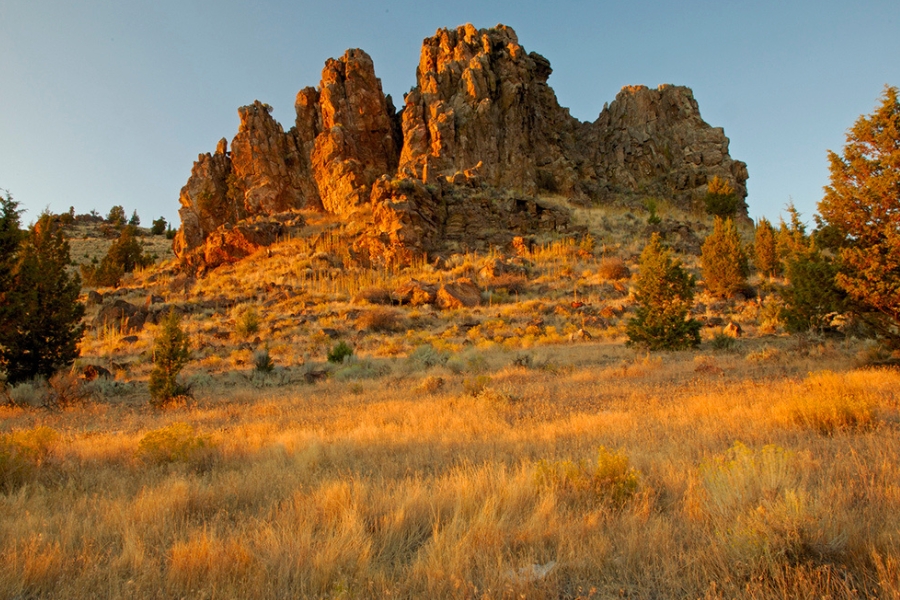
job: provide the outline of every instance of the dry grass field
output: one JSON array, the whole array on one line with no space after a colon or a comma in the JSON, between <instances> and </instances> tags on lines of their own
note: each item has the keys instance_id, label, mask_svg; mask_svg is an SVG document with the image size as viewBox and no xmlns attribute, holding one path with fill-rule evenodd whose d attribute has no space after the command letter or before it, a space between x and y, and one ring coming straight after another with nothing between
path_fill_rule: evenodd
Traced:
<instances>
[{"instance_id":1,"label":"dry grass field","mask_svg":"<svg viewBox=\"0 0 900 600\"><path fill-rule=\"evenodd\" d=\"M0 598L899 598L900 589L900 372L866 367L878 348L853 337L789 337L782 332L771 297L724 303L699 296L694 315L709 320L698 351L647 354L625 346L624 326L634 307L628 288L642 244L622 224L638 218L625 211L588 214L593 240L548 242L527 252L522 273L488 278L483 269L499 257L492 254L453 256L440 268L424 262L407 270L355 267L333 223L310 220L309 233L195 281L162 266L129 278L121 289L100 292L139 304L153 294L182 312L194 355L184 374L194 397L159 410L150 407L146 385L156 324L134 332L104 326L87 332L78 363L106 366L115 377L86 384L92 397L53 411L29 406L42 392L24 385L14 391L21 404L0 407ZM450 309L371 302L412 279L437 285L461 277L473 279L482 290L482 306ZM356 354L338 365L324 358L339 339L351 343ZM269 375L253 370L254 355L267 347L276 365ZM718 322L739 322L745 336L725 339Z\"/></svg>"}]
</instances>

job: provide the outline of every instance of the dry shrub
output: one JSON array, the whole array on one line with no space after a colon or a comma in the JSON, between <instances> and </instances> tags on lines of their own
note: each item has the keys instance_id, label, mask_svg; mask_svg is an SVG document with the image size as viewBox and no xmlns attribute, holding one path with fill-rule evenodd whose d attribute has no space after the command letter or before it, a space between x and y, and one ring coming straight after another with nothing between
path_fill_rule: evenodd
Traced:
<instances>
[{"instance_id":1,"label":"dry shrub","mask_svg":"<svg viewBox=\"0 0 900 600\"><path fill-rule=\"evenodd\" d=\"M395 309L380 307L365 312L358 317L355 322L357 330L362 330L376 332L395 332L403 328L403 315Z\"/></svg>"},{"instance_id":2,"label":"dry shrub","mask_svg":"<svg viewBox=\"0 0 900 600\"><path fill-rule=\"evenodd\" d=\"M184 463L196 466L205 466L212 461L215 449L208 436L202 436L195 434L194 429L191 425L181 422L177 422L165 427L148 432L140 441L135 456L144 463L157 465L175 463Z\"/></svg>"},{"instance_id":3,"label":"dry shrub","mask_svg":"<svg viewBox=\"0 0 900 600\"><path fill-rule=\"evenodd\" d=\"M630 465L629 457L622 451L612 452L601 446L598 451L596 461L592 462L581 460L576 463L570 460L552 461L542 460L537 463L534 476L536 484L540 487L552 489L566 499L594 502L598 501L613 506L620 506L627 502L637 491L639 483L639 472Z\"/></svg>"},{"instance_id":4,"label":"dry shrub","mask_svg":"<svg viewBox=\"0 0 900 600\"><path fill-rule=\"evenodd\" d=\"M6 493L11 492L32 479L36 470L46 461L59 439L59 434L53 429L42 426L31 429L14 431L10 433L0 435L0 490Z\"/></svg>"},{"instance_id":5,"label":"dry shrub","mask_svg":"<svg viewBox=\"0 0 900 600\"><path fill-rule=\"evenodd\" d=\"M7 403L21 407L38 407L50 409L60 409L80 404L89 399L91 395L91 390L75 373L67 371L58 371L47 380L40 378L19 384L10 388L3 394Z\"/></svg>"},{"instance_id":6,"label":"dry shrub","mask_svg":"<svg viewBox=\"0 0 900 600\"><path fill-rule=\"evenodd\" d=\"M769 444L756 451L737 441L725 454L701 466L701 474L708 496L708 508L718 538L735 561L753 576L771 576L781 571L785 565L820 560L824 555L840 553L843 540L828 535L828 511L818 511L804 476L809 470L809 458Z\"/></svg>"},{"instance_id":7,"label":"dry shrub","mask_svg":"<svg viewBox=\"0 0 900 600\"><path fill-rule=\"evenodd\" d=\"M876 426L881 422L878 413L879 406L884 403L878 391L870 386L870 378L860 379L848 375L826 372L811 375L801 386L782 395L772 409L776 420L790 426L796 426L825 434L832 434L839 431L866 430Z\"/></svg>"},{"instance_id":8,"label":"dry shrub","mask_svg":"<svg viewBox=\"0 0 900 600\"><path fill-rule=\"evenodd\" d=\"M611 281L622 280L630 278L631 273L624 260L619 257L605 257L600 260L598 268L598 274L602 279Z\"/></svg>"},{"instance_id":9,"label":"dry shrub","mask_svg":"<svg viewBox=\"0 0 900 600\"><path fill-rule=\"evenodd\" d=\"M445 380L441 377L437 376L426 376L416 389L422 393L431 394L435 393L443 388L445 384Z\"/></svg>"}]
</instances>

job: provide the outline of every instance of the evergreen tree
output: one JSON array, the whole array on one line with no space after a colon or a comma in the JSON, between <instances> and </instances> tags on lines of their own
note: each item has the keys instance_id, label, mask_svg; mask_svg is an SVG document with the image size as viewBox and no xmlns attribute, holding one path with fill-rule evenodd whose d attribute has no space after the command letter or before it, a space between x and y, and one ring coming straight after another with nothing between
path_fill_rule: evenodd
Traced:
<instances>
[{"instance_id":1,"label":"evergreen tree","mask_svg":"<svg viewBox=\"0 0 900 600\"><path fill-rule=\"evenodd\" d=\"M69 247L60 227L48 214L43 214L20 247L5 301L8 321L2 331L0 342L0 362L11 384L42 376L49 377L59 369L71 364L78 355L78 344L83 334L83 327L80 323L85 307L77 301L80 290L80 278L76 275L70 275L66 268L70 264Z\"/></svg>"},{"instance_id":2,"label":"evergreen tree","mask_svg":"<svg viewBox=\"0 0 900 600\"><path fill-rule=\"evenodd\" d=\"M132 215L128 222L128 225L132 227L137 228L140 224L140 219L138 214L136 210L134 210Z\"/></svg>"},{"instance_id":3,"label":"evergreen tree","mask_svg":"<svg viewBox=\"0 0 900 600\"><path fill-rule=\"evenodd\" d=\"M795 257L808 251L810 242L809 237L806 233L806 227L801 219L801 215L791 202L786 208L790 218L789 224L785 222L783 216L780 220L779 228L776 234L776 251L782 270L786 269L787 263Z\"/></svg>"},{"instance_id":4,"label":"evergreen tree","mask_svg":"<svg viewBox=\"0 0 900 600\"><path fill-rule=\"evenodd\" d=\"M8 344L7 336L12 334L16 317L16 307L13 303L12 293L13 283L20 245L23 238L23 233L20 229L20 212L10 193L6 191L4 196L0 196L0 349Z\"/></svg>"},{"instance_id":5,"label":"evergreen tree","mask_svg":"<svg viewBox=\"0 0 900 600\"><path fill-rule=\"evenodd\" d=\"M160 218L152 221L152 226L150 232L153 235L161 235L165 234L167 226L167 222L164 217L160 217Z\"/></svg>"},{"instance_id":6,"label":"evergreen tree","mask_svg":"<svg viewBox=\"0 0 900 600\"><path fill-rule=\"evenodd\" d=\"M177 382L177 376L187 363L189 359L189 342L187 336L181 328L179 314L172 310L163 322L162 327L154 342L153 355L154 366L149 379L149 389L153 404L161 405L172 399L189 393L189 388Z\"/></svg>"},{"instance_id":7,"label":"evergreen tree","mask_svg":"<svg viewBox=\"0 0 900 600\"><path fill-rule=\"evenodd\" d=\"M704 199L704 203L707 214L723 218L734 217L737 212L739 202L738 197L728 181L715 176L708 183L708 191Z\"/></svg>"},{"instance_id":8,"label":"evergreen tree","mask_svg":"<svg viewBox=\"0 0 900 600\"><path fill-rule=\"evenodd\" d=\"M900 326L900 104L897 87L886 87L879 104L872 115L860 117L849 131L842 156L829 151L830 183L819 206L822 222L832 229L828 237L836 239L842 264L836 276L838 285L863 307L880 315L881 330L888 333Z\"/></svg>"},{"instance_id":9,"label":"evergreen tree","mask_svg":"<svg viewBox=\"0 0 900 600\"><path fill-rule=\"evenodd\" d=\"M86 284L93 286L103 286L114 287L118 286L123 275L132 272L138 267L146 266L150 261L143 253L143 248L134 234L135 228L129 225L122 229L119 237L110 247L98 266L88 265L81 265L81 271Z\"/></svg>"},{"instance_id":10,"label":"evergreen tree","mask_svg":"<svg viewBox=\"0 0 900 600\"><path fill-rule=\"evenodd\" d=\"M120 205L116 205L111 208L108 214L107 219L108 223L114 227L119 228L124 227L126 223L125 209Z\"/></svg>"},{"instance_id":11,"label":"evergreen tree","mask_svg":"<svg viewBox=\"0 0 900 600\"><path fill-rule=\"evenodd\" d=\"M685 271L678 260L672 258L670 251L663 247L659 235L654 233L641 255L639 276L633 293L639 305L634 318L629 321L626 331L630 343L647 347L651 350L675 350L696 347L700 342L699 332L701 325L697 320L687 318L692 304L695 283L693 277Z\"/></svg>"},{"instance_id":12,"label":"evergreen tree","mask_svg":"<svg viewBox=\"0 0 900 600\"><path fill-rule=\"evenodd\" d=\"M774 277L780 274L781 270L781 266L778 258L776 246L775 231L771 223L765 217L761 217L757 225L755 231L754 250L755 266L760 277Z\"/></svg>"},{"instance_id":13,"label":"evergreen tree","mask_svg":"<svg viewBox=\"0 0 900 600\"><path fill-rule=\"evenodd\" d=\"M742 248L740 238L733 220L716 217L714 224L714 232L707 237L702 247L701 262L705 284L708 292L715 296L722 298L730 298L742 290L746 289L749 270L746 254Z\"/></svg>"},{"instance_id":14,"label":"evergreen tree","mask_svg":"<svg viewBox=\"0 0 900 600\"><path fill-rule=\"evenodd\" d=\"M826 326L826 317L831 314L845 311L847 307L846 293L837 287L836 278L839 268L837 262L814 246L810 246L807 250L797 253L788 260L785 271L790 284L780 292L786 304L782 314L787 331L794 333L801 333Z\"/></svg>"}]
</instances>

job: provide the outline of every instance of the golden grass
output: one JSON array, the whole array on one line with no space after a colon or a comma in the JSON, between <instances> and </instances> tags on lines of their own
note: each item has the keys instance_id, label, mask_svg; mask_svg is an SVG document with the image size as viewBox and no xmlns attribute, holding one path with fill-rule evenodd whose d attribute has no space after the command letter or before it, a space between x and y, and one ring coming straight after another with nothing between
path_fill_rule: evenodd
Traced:
<instances>
[{"instance_id":1,"label":"golden grass","mask_svg":"<svg viewBox=\"0 0 900 600\"><path fill-rule=\"evenodd\" d=\"M845 370L856 349L850 345L807 356L786 352L778 365L745 360L748 351L695 358L695 354L644 355L604 342L538 348L530 361L514 361L515 354L499 350L463 357L458 373L439 360L384 359L375 377L261 389L223 377L200 390L194 403L159 412L147 409L144 396L112 398L54 412L2 407L3 448L30 461L27 477L12 480L0 496L0 591L2 597L476 597L872 597L893 598L900 587L900 436L900 373L883 370ZM464 382L480 377L482 387L473 393Z\"/></svg>"}]
</instances>

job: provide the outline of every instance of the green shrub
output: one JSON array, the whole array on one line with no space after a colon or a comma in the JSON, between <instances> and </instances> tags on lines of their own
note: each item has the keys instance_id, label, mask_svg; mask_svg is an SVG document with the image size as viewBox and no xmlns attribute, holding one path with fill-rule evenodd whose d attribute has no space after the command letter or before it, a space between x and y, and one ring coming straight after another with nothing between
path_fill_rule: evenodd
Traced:
<instances>
[{"instance_id":1,"label":"green shrub","mask_svg":"<svg viewBox=\"0 0 900 600\"><path fill-rule=\"evenodd\" d=\"M654 198L647 198L644 203L645 207L649 214L647 221L648 225L656 225L661 223L661 218L659 217L657 212L658 208L658 201Z\"/></svg>"},{"instance_id":2,"label":"green shrub","mask_svg":"<svg viewBox=\"0 0 900 600\"><path fill-rule=\"evenodd\" d=\"M341 341L333 347L327 354L327 358L328 362L339 364L343 363L347 357L353 356L354 351L352 347L344 341Z\"/></svg>"},{"instance_id":3,"label":"green shrub","mask_svg":"<svg viewBox=\"0 0 900 600\"><path fill-rule=\"evenodd\" d=\"M14 491L33 478L37 469L46 461L59 439L59 434L53 429L42 426L27 430L19 430L4 434L0 434L0 491L7 493Z\"/></svg>"},{"instance_id":4,"label":"green shrub","mask_svg":"<svg viewBox=\"0 0 900 600\"><path fill-rule=\"evenodd\" d=\"M258 313L254 307L250 306L241 306L236 310L235 327L235 332L238 337L243 338L247 338L258 333L260 328L260 319Z\"/></svg>"},{"instance_id":5,"label":"green shrub","mask_svg":"<svg viewBox=\"0 0 900 600\"><path fill-rule=\"evenodd\" d=\"M713 349L723 351L730 351L734 349L737 343L735 338L719 331L714 336L710 343Z\"/></svg>"},{"instance_id":6,"label":"green shrub","mask_svg":"<svg viewBox=\"0 0 900 600\"><path fill-rule=\"evenodd\" d=\"M601 446L593 463L583 460L576 462L570 460L554 461L540 460L535 467L535 481L538 486L552 489L565 498L590 502L598 502L614 506L622 506L634 495L639 486L639 472L632 467L626 454L621 451L612 452Z\"/></svg>"},{"instance_id":7,"label":"green shrub","mask_svg":"<svg viewBox=\"0 0 900 600\"><path fill-rule=\"evenodd\" d=\"M267 374L271 373L274 369L274 361L270 354L267 346L263 349L257 350L254 354L253 358L255 371L260 373Z\"/></svg>"},{"instance_id":8,"label":"green shrub","mask_svg":"<svg viewBox=\"0 0 900 600\"><path fill-rule=\"evenodd\" d=\"M177 422L166 427L148 432L139 442L136 452L136 457L141 461L148 464L157 464L186 463L203 464L208 462L212 457L214 448L208 437L195 434L193 427L187 423Z\"/></svg>"},{"instance_id":9,"label":"green shrub","mask_svg":"<svg viewBox=\"0 0 900 600\"><path fill-rule=\"evenodd\" d=\"M737 195L728 181L720 179L718 176L714 176L712 180L708 183L708 192L704 198L704 206L707 214L722 218L730 218L736 216L739 205L739 200Z\"/></svg>"},{"instance_id":10,"label":"green shrub","mask_svg":"<svg viewBox=\"0 0 900 600\"><path fill-rule=\"evenodd\" d=\"M410 361L417 364L426 369L436 366L443 365L449 360L449 354L438 350L429 344L424 344L417 347L409 356Z\"/></svg>"},{"instance_id":11,"label":"green shrub","mask_svg":"<svg viewBox=\"0 0 900 600\"><path fill-rule=\"evenodd\" d=\"M651 350L675 350L696 347L700 342L700 322L688 317L693 298L694 280L662 245L659 235L654 233L641 255L640 271L634 292L638 305L635 317L629 321L626 330L630 344L644 346Z\"/></svg>"},{"instance_id":12,"label":"green shrub","mask_svg":"<svg viewBox=\"0 0 900 600\"><path fill-rule=\"evenodd\" d=\"M174 398L190 395L189 387L177 382L177 376L187 363L189 359L189 342L187 336L181 328L179 315L172 309L162 324L161 329L154 342L153 353L154 366L149 379L149 390L152 398L151 403L159 407Z\"/></svg>"}]
</instances>

